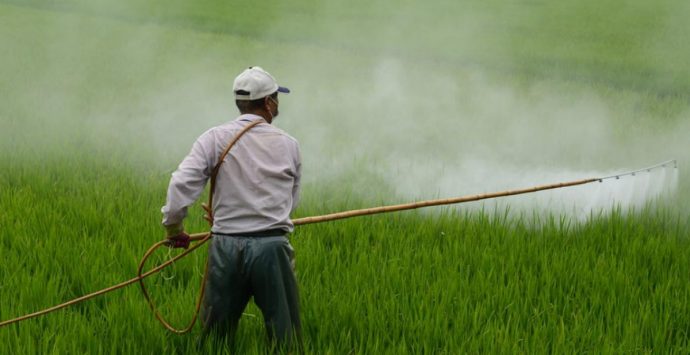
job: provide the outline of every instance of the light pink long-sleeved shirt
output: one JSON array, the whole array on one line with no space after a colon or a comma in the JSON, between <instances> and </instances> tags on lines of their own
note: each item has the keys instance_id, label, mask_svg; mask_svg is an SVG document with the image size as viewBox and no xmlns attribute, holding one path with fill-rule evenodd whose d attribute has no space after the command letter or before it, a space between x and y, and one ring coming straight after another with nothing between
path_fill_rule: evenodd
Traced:
<instances>
[{"instance_id":1,"label":"light pink long-sleeved shirt","mask_svg":"<svg viewBox=\"0 0 690 355\"><path fill-rule=\"evenodd\" d=\"M298 142L283 131L267 123L262 123L252 128L239 139L226 157L218 173L213 202L214 219L213 232L229 234L253 232L280 228L292 233L294 226L289 217L298 203L301 172L301 161ZM252 114L240 115L236 120L213 128L201 135L194 144L190 152L172 175L168 189L166 205L162 209L164 226L180 225L187 214L187 209L201 194L219 158L231 140L247 125L263 118Z\"/></svg>"}]
</instances>

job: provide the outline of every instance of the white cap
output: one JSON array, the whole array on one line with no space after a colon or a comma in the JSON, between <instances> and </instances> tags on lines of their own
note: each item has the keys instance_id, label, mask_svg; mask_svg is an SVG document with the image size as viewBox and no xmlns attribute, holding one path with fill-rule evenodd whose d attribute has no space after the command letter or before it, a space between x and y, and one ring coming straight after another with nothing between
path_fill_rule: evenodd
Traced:
<instances>
[{"instance_id":1,"label":"white cap","mask_svg":"<svg viewBox=\"0 0 690 355\"><path fill-rule=\"evenodd\" d=\"M272 94L277 91L283 93L288 93L291 91L284 87L278 86L274 77L260 67L254 66L245 70L235 78L233 88L236 100L254 100L263 98ZM243 91L249 94L238 94L238 91Z\"/></svg>"}]
</instances>

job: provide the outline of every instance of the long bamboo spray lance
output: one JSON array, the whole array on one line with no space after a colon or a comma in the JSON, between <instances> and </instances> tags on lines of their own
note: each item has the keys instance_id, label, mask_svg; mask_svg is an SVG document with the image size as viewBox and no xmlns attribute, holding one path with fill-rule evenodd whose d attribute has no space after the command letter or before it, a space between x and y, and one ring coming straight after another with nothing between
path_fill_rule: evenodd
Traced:
<instances>
[{"instance_id":1,"label":"long bamboo spray lance","mask_svg":"<svg viewBox=\"0 0 690 355\"><path fill-rule=\"evenodd\" d=\"M354 210L341 212L318 216L300 218L292 221L295 226L308 224L325 222L354 217L392 212L444 205L457 204L501 197L538 192L546 190L555 189L580 185L612 179L619 179L625 176L634 176L639 173L644 172L650 172L653 170L670 166L677 168L677 160L669 160L664 162L645 168L600 178L591 178L574 181L537 186L529 188L473 195L454 198L441 199L422 201L396 205L391 205L372 208ZM208 233L200 233L192 235L193 240L198 240L204 237Z\"/></svg>"},{"instance_id":2,"label":"long bamboo spray lance","mask_svg":"<svg viewBox=\"0 0 690 355\"><path fill-rule=\"evenodd\" d=\"M463 203L508 196L532 193L540 191L576 186L612 179L619 179L625 176L635 176L636 174L670 166L677 168L677 160L670 160L646 168L599 178L594 178L544 185L521 189L444 199L430 200L397 205L391 205L365 209L354 210L318 216L301 218L293 220L294 226L325 222L354 217L414 209L425 207ZM46 314L87 300L103 294L111 292L137 282L141 282L144 278L156 273L203 245L211 236L210 232L191 234L191 239L198 242L183 253L144 273L142 269L146 260L154 250L166 244L166 239L153 245L144 256L140 264L138 276L118 284L86 295L70 301L43 310L10 320L0 322L1 327ZM168 329L177 333L184 333L190 330L193 323L182 330L175 329L162 319L149 299L151 307L159 321ZM141 283L143 292L147 295L146 290ZM197 312L199 306L197 302Z\"/></svg>"}]
</instances>

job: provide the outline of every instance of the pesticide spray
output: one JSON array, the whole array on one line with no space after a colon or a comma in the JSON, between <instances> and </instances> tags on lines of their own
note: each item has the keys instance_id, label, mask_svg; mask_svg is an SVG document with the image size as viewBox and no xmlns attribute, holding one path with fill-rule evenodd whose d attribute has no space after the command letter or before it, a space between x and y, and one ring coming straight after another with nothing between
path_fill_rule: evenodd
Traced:
<instances>
[{"instance_id":1,"label":"pesticide spray","mask_svg":"<svg viewBox=\"0 0 690 355\"><path fill-rule=\"evenodd\" d=\"M526 195L510 199L495 200L493 207L501 210L510 209L510 214L517 215L527 213L534 214L566 216L576 221L585 222L592 217L605 215L613 211L626 211L633 212L638 211L657 202L668 200L677 192L679 176L677 160L669 160L644 168L626 172L611 172L573 173L566 172L556 173L546 173L539 178L549 181L560 181L565 179L569 176L606 176L594 184L583 185L567 189L560 189L538 194Z\"/></svg>"}]
</instances>

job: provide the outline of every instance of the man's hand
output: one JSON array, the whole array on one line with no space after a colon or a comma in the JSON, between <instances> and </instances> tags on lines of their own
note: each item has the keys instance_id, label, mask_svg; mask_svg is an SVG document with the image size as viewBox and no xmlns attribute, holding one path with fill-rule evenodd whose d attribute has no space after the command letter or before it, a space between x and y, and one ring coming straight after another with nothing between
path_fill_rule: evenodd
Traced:
<instances>
[{"instance_id":1,"label":"man's hand","mask_svg":"<svg viewBox=\"0 0 690 355\"><path fill-rule=\"evenodd\" d=\"M165 245L171 248L182 248L186 249L189 247L190 243L190 236L184 231L174 236L169 236L168 235L167 240Z\"/></svg>"},{"instance_id":2,"label":"man's hand","mask_svg":"<svg viewBox=\"0 0 690 355\"><path fill-rule=\"evenodd\" d=\"M190 242L190 236L184 231L184 227L180 222L179 224L163 225L166 230L167 240L165 245L172 248L181 248L188 249Z\"/></svg>"}]
</instances>

